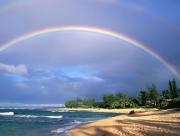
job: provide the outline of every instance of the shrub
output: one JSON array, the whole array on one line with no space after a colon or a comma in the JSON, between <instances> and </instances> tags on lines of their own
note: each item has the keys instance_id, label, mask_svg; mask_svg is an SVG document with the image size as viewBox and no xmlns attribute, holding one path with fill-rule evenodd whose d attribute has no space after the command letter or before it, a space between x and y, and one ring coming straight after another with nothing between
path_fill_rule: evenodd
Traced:
<instances>
[{"instance_id":1,"label":"shrub","mask_svg":"<svg viewBox=\"0 0 180 136\"><path fill-rule=\"evenodd\" d=\"M180 108L180 98L174 98L176 99L172 99L174 100L168 104L166 108Z\"/></svg>"}]
</instances>

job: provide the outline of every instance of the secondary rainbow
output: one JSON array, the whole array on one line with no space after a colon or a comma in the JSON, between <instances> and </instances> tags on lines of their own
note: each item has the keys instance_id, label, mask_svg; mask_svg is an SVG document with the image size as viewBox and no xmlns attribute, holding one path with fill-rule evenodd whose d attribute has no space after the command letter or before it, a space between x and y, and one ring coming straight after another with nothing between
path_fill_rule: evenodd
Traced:
<instances>
[{"instance_id":1,"label":"secondary rainbow","mask_svg":"<svg viewBox=\"0 0 180 136\"><path fill-rule=\"evenodd\" d=\"M53 27L42 29L25 34L15 38L16 39L13 39L0 46L0 51L2 51L12 46L17 44L18 43L40 35L54 32L65 31L81 31L97 33L113 37L119 39L123 40L140 49L144 51L153 57L161 63L175 75L179 78L180 77L180 73L169 63L163 58L154 51L146 46L140 42L134 39L122 34L118 32L116 32L109 30L94 27L78 26L65 26L61 27L57 26L59 27Z\"/></svg>"}]
</instances>

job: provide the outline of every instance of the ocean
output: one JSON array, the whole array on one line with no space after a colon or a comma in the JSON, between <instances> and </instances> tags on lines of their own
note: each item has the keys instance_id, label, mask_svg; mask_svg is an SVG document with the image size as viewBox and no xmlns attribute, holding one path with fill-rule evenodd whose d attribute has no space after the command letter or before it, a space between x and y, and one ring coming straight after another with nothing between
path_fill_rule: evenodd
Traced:
<instances>
[{"instance_id":1,"label":"ocean","mask_svg":"<svg viewBox=\"0 0 180 136\"><path fill-rule=\"evenodd\" d=\"M1 108L0 111L0 136L67 136L66 131L77 126L78 125L92 121L109 117L115 116L118 114L114 113L98 113L94 112L78 111L66 111L62 110L60 111L56 111L45 109L27 109L7 108Z\"/></svg>"}]
</instances>

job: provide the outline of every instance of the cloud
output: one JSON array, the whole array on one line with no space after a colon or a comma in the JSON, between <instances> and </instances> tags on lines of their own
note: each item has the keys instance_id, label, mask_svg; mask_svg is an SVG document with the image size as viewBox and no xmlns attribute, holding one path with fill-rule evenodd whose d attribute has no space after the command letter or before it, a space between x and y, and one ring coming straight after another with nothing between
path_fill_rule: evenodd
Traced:
<instances>
[{"instance_id":1,"label":"cloud","mask_svg":"<svg viewBox=\"0 0 180 136\"><path fill-rule=\"evenodd\" d=\"M26 65L22 64L16 65L11 65L0 63L0 71L2 71L15 74L22 75L23 75L28 73L28 69L27 69Z\"/></svg>"},{"instance_id":2,"label":"cloud","mask_svg":"<svg viewBox=\"0 0 180 136\"><path fill-rule=\"evenodd\" d=\"M105 80L97 76L89 76L85 78L85 79L97 82L104 82Z\"/></svg>"}]
</instances>

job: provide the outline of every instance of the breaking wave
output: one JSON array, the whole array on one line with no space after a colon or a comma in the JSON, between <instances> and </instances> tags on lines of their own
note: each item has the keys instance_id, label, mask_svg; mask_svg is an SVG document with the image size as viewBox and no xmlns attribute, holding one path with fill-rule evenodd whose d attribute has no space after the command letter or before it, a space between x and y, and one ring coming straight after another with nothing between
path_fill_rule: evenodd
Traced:
<instances>
[{"instance_id":1,"label":"breaking wave","mask_svg":"<svg viewBox=\"0 0 180 136\"><path fill-rule=\"evenodd\" d=\"M44 118L57 119L62 119L64 117L62 115L58 116L44 116L30 115L15 115L15 117L28 118Z\"/></svg>"},{"instance_id":2,"label":"breaking wave","mask_svg":"<svg viewBox=\"0 0 180 136\"><path fill-rule=\"evenodd\" d=\"M74 120L71 125L61 128L56 129L51 131L51 133L54 133L59 134L64 133L65 136L67 134L65 132L71 129L76 127L78 125L82 124L83 122L76 120Z\"/></svg>"},{"instance_id":3,"label":"breaking wave","mask_svg":"<svg viewBox=\"0 0 180 136\"><path fill-rule=\"evenodd\" d=\"M75 111L63 110L53 110L50 112L75 112Z\"/></svg>"},{"instance_id":4,"label":"breaking wave","mask_svg":"<svg viewBox=\"0 0 180 136\"><path fill-rule=\"evenodd\" d=\"M14 114L14 112L0 112L0 116L13 116Z\"/></svg>"}]
</instances>

